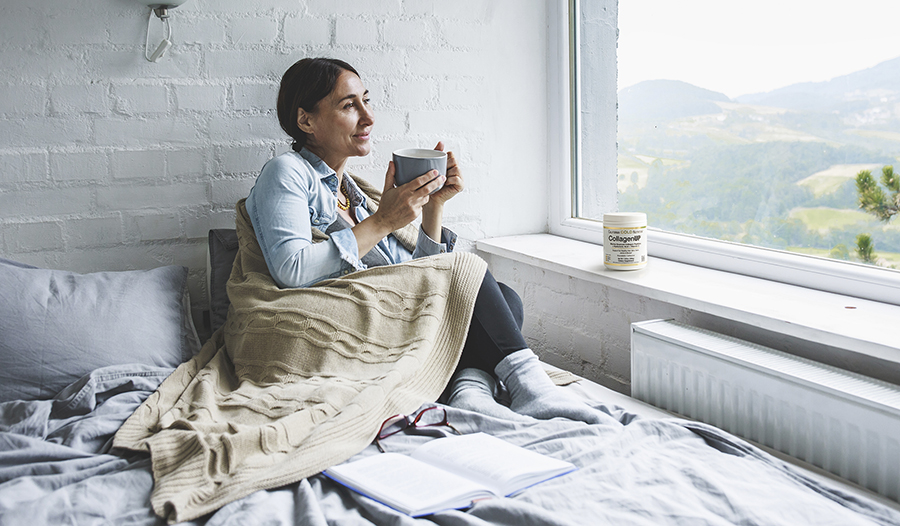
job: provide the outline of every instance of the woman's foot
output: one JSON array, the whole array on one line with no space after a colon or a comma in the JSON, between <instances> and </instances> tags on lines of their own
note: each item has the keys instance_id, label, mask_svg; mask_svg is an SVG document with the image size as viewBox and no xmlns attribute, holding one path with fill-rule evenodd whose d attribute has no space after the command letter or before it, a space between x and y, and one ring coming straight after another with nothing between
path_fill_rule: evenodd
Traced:
<instances>
[{"instance_id":1,"label":"woman's foot","mask_svg":"<svg viewBox=\"0 0 900 526\"><path fill-rule=\"evenodd\" d=\"M523 415L516 413L509 408L497 402L494 397L497 387L496 379L485 371L475 368L467 368L458 372L451 381L447 405L476 412L507 420L524 420Z\"/></svg>"},{"instance_id":2,"label":"woman's foot","mask_svg":"<svg viewBox=\"0 0 900 526\"><path fill-rule=\"evenodd\" d=\"M540 419L550 419L556 417L561 417L593 424L618 422L611 416L589 406L579 399L567 393L553 383L545 371L538 358L531 350L526 348L506 356L495 368L498 377L509 391L511 401L510 408L517 413Z\"/></svg>"}]
</instances>

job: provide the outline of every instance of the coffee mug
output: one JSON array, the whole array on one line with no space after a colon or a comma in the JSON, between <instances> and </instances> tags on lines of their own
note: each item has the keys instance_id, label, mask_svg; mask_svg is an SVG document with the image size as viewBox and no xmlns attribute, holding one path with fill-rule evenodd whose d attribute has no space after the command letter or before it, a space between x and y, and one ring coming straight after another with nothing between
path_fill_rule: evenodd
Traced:
<instances>
[{"instance_id":1,"label":"coffee mug","mask_svg":"<svg viewBox=\"0 0 900 526\"><path fill-rule=\"evenodd\" d=\"M392 155L395 168L395 182L398 187L432 170L437 170L440 175L446 175L447 153L437 150L411 148L395 150Z\"/></svg>"}]
</instances>

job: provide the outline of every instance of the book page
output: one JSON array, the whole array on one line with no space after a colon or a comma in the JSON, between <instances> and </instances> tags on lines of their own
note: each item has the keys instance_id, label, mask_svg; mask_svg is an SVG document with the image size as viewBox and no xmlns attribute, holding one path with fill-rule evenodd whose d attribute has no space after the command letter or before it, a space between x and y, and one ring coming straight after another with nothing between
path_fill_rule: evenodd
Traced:
<instances>
[{"instance_id":1,"label":"book page","mask_svg":"<svg viewBox=\"0 0 900 526\"><path fill-rule=\"evenodd\" d=\"M572 464L525 449L484 433L440 438L419 447L412 455L413 457L473 480L490 488L496 495L507 496L534 484L576 469Z\"/></svg>"},{"instance_id":2,"label":"book page","mask_svg":"<svg viewBox=\"0 0 900 526\"><path fill-rule=\"evenodd\" d=\"M473 499L490 495L488 490L475 482L417 460L409 456L395 453L385 453L367 457L360 460L335 466L326 470L325 475L361 493L400 511L412 515L422 515L446 509L452 509L468 506Z\"/></svg>"}]
</instances>

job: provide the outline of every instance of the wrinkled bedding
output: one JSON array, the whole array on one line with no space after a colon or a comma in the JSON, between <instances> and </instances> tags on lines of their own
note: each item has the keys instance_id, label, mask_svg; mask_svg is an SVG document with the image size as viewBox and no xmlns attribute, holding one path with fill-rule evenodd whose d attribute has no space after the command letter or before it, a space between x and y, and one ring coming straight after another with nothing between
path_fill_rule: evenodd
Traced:
<instances>
[{"instance_id":1,"label":"wrinkled bedding","mask_svg":"<svg viewBox=\"0 0 900 526\"><path fill-rule=\"evenodd\" d=\"M483 431L527 448L572 462L580 469L531 488L514 497L481 501L467 511L450 511L418 519L408 518L317 475L278 489L253 493L189 524L219 525L224 524L444 524L448 525L521 524L575 525L594 524L658 525L663 524L717 525L730 524L800 525L900 524L900 512L813 480L801 471L713 427L676 419L646 419L596 400L591 407L616 417L617 424L591 425L559 418L548 420L520 419L506 420L448 406L449 421L463 433ZM148 455L110 450L113 433L172 370L138 365L99 368L50 400L0 403L0 525L87 524L162 525L166 522L152 513L149 500L153 483ZM442 435L442 427L391 436L383 442L389 451L405 452ZM358 455L379 454L372 445Z\"/></svg>"}]
</instances>

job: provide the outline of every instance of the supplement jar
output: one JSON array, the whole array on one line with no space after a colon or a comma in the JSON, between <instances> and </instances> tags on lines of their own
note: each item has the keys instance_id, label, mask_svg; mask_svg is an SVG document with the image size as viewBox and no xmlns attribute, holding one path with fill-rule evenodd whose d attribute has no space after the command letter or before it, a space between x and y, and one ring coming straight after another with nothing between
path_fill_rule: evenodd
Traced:
<instances>
[{"instance_id":1,"label":"supplement jar","mask_svg":"<svg viewBox=\"0 0 900 526\"><path fill-rule=\"evenodd\" d=\"M614 270L634 270L644 268L647 264L647 219L645 213L627 212L605 213L603 217L603 229L604 263L606 268Z\"/></svg>"}]
</instances>

